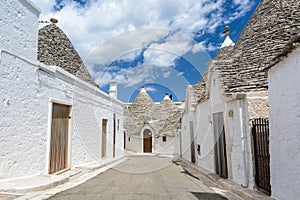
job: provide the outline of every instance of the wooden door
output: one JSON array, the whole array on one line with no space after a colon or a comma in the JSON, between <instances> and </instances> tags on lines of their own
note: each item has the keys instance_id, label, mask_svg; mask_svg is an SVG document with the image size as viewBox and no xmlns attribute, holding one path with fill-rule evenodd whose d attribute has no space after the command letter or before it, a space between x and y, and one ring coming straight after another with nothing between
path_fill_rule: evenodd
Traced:
<instances>
[{"instance_id":1,"label":"wooden door","mask_svg":"<svg viewBox=\"0 0 300 200\"><path fill-rule=\"evenodd\" d=\"M216 174L223 178L228 178L227 165L226 145L225 134L224 124L223 113L221 112L219 113L217 113L213 114L213 126L215 142L214 153L215 151L215 164Z\"/></svg>"},{"instance_id":2,"label":"wooden door","mask_svg":"<svg viewBox=\"0 0 300 200\"><path fill-rule=\"evenodd\" d=\"M107 146L106 148L107 144L106 146L107 142L107 119L102 119L102 147L101 156L102 158L106 156L106 150Z\"/></svg>"},{"instance_id":3,"label":"wooden door","mask_svg":"<svg viewBox=\"0 0 300 200\"><path fill-rule=\"evenodd\" d=\"M152 134L150 130L149 129L145 129L143 133L143 152L146 153L152 153Z\"/></svg>"},{"instance_id":4,"label":"wooden door","mask_svg":"<svg viewBox=\"0 0 300 200\"><path fill-rule=\"evenodd\" d=\"M68 140L69 122L70 106L54 103L53 102L52 115L51 133L50 144L50 153L49 174L51 174L59 172L68 169Z\"/></svg>"}]
</instances>

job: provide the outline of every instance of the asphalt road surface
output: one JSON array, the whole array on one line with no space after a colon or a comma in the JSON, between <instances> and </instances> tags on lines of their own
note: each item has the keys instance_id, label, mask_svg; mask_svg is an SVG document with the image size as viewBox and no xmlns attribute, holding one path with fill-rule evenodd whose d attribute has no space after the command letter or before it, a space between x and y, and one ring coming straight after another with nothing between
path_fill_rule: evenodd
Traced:
<instances>
[{"instance_id":1,"label":"asphalt road surface","mask_svg":"<svg viewBox=\"0 0 300 200\"><path fill-rule=\"evenodd\" d=\"M178 163L172 162L171 158L159 156L129 156L127 160L120 164L116 167L108 170L101 174L76 187L57 194L51 197L50 199L56 199L71 200L78 199L82 200L95 199L117 199L115 200L124 199L128 200L135 199L139 200L142 199L153 199L157 200L176 199L188 200L189 199L213 200L240 199L204 177L195 177Z\"/></svg>"}]
</instances>

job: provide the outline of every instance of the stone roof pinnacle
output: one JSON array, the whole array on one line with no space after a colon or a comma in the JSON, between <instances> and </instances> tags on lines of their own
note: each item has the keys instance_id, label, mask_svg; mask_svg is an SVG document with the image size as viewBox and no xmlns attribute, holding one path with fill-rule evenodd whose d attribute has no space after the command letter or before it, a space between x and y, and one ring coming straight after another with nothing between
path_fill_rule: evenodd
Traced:
<instances>
[{"instance_id":1,"label":"stone roof pinnacle","mask_svg":"<svg viewBox=\"0 0 300 200\"><path fill-rule=\"evenodd\" d=\"M224 31L223 33L227 36L226 37L223 43L222 42L221 48L227 47L230 46L234 46L235 44L231 39L229 35L230 34L230 30L228 26L225 26Z\"/></svg>"},{"instance_id":2,"label":"stone roof pinnacle","mask_svg":"<svg viewBox=\"0 0 300 200\"><path fill-rule=\"evenodd\" d=\"M164 100L171 100L168 94L169 93L166 93L163 99Z\"/></svg>"},{"instance_id":3,"label":"stone roof pinnacle","mask_svg":"<svg viewBox=\"0 0 300 200\"><path fill-rule=\"evenodd\" d=\"M143 85L142 88L140 92L141 93L147 93L147 92L144 87Z\"/></svg>"}]
</instances>

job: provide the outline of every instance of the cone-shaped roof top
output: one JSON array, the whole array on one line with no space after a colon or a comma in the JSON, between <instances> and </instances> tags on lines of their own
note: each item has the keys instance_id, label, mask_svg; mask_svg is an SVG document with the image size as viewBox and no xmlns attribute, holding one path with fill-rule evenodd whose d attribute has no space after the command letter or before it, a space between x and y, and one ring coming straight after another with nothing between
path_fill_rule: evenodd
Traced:
<instances>
[{"instance_id":1,"label":"cone-shaped roof top","mask_svg":"<svg viewBox=\"0 0 300 200\"><path fill-rule=\"evenodd\" d=\"M230 46L234 46L235 44L231 39L229 35L227 35L224 41L221 46L221 48L227 47Z\"/></svg>"},{"instance_id":2,"label":"cone-shaped roof top","mask_svg":"<svg viewBox=\"0 0 300 200\"><path fill-rule=\"evenodd\" d=\"M152 99L147 92L143 86L140 92L136 98L135 99L133 103L134 104L142 104L140 103L144 104L145 102L154 103Z\"/></svg>"},{"instance_id":3,"label":"cone-shaped roof top","mask_svg":"<svg viewBox=\"0 0 300 200\"><path fill-rule=\"evenodd\" d=\"M82 60L77 52L71 42L63 31L53 23L44 27L39 30L38 39L38 59L39 61L48 65L53 65L58 66L81 79L97 87L99 86L93 81L91 76L85 66Z\"/></svg>"},{"instance_id":4,"label":"cone-shaped roof top","mask_svg":"<svg viewBox=\"0 0 300 200\"><path fill-rule=\"evenodd\" d=\"M254 91L267 90L268 86L267 76L267 72L260 70L277 61L279 56L288 52L292 43L296 40L299 35L300 19L300 5L298 1L282 0L265 0L260 2L255 11L243 30L239 39L234 47L228 47L222 48L214 60L214 69L218 71L221 81L226 93L245 92Z\"/></svg>"}]
</instances>

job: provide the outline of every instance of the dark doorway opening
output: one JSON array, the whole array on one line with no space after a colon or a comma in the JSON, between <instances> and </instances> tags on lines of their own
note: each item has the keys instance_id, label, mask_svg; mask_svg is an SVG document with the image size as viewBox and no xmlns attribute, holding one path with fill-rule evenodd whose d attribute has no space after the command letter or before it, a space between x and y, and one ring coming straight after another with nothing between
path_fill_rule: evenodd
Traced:
<instances>
[{"instance_id":1,"label":"dark doorway opening","mask_svg":"<svg viewBox=\"0 0 300 200\"><path fill-rule=\"evenodd\" d=\"M252 121L252 128L253 144L254 148L255 168L255 178L256 186L257 186L259 190L261 190L269 195L271 195L270 173L270 164L269 143L269 123L268 119L261 118L257 118Z\"/></svg>"},{"instance_id":2,"label":"dark doorway opening","mask_svg":"<svg viewBox=\"0 0 300 200\"><path fill-rule=\"evenodd\" d=\"M218 175L223 178L228 178L227 164L226 147L225 131L224 127L224 123L223 112L218 112L220 113L214 113L213 116L213 126L215 142L214 150L215 166L215 170Z\"/></svg>"}]
</instances>

